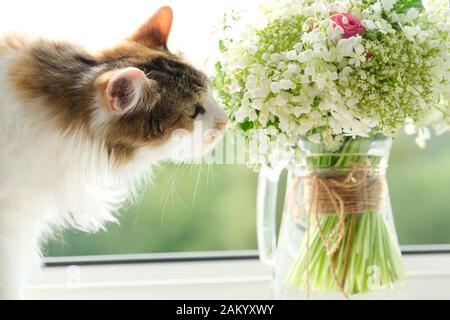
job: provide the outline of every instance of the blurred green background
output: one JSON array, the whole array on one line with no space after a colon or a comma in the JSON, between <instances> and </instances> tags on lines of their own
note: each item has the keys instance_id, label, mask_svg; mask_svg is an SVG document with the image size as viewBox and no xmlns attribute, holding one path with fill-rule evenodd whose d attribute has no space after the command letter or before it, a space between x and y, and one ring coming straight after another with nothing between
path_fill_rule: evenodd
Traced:
<instances>
[{"instance_id":1,"label":"blurred green background","mask_svg":"<svg viewBox=\"0 0 450 320\"><path fill-rule=\"evenodd\" d=\"M192 251L256 249L255 220L255 206L257 175L250 169L243 165L183 165L165 164L156 169L154 183L144 188L137 202L123 209L120 218L120 225L109 224L106 231L95 234L86 234L75 231L68 231L57 235L48 243L46 254L52 256L115 254ZM431 244L450 243L450 135L433 137L424 151L415 146L413 137L400 135L394 143L388 174L391 198L396 226L401 244ZM281 201L284 192L281 186L279 197Z\"/></svg>"}]
</instances>

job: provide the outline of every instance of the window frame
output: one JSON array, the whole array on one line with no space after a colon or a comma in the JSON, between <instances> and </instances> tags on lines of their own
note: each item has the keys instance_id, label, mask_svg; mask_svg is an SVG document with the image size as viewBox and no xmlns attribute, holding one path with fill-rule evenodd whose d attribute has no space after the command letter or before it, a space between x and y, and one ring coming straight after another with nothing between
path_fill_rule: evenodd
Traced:
<instances>
[{"instance_id":1,"label":"window frame","mask_svg":"<svg viewBox=\"0 0 450 320\"><path fill-rule=\"evenodd\" d=\"M44 267L58 267L75 265L79 266L96 265L130 264L143 263L163 263L190 262L213 261L236 260L254 260L259 259L258 250L239 250L231 251L214 251L192 252L156 253L132 254L104 255L82 256L44 257ZM431 245L404 245L400 246L402 255L415 255L438 254L450 254L450 244L435 244Z\"/></svg>"},{"instance_id":2,"label":"window frame","mask_svg":"<svg viewBox=\"0 0 450 320\"><path fill-rule=\"evenodd\" d=\"M146 263L129 263L123 259L117 263L98 265L74 265L70 263L66 265L44 267L38 276L31 280L25 295L26 299L57 299L61 300L94 299L151 299L162 300L166 299L185 300L207 299L212 300L271 299L270 283L273 276L273 268L262 263L255 257L256 250L244 252L226 252L226 260L218 261L224 252L216 252L216 258L209 255L208 259L198 261L198 257L205 257L205 253L198 253L191 258L195 261L172 260L166 263L159 259L157 264L151 259L139 260ZM448 299L450 295L450 255L449 246L436 245L402 247L407 279L392 295L388 295L383 299ZM183 253L184 260L193 254ZM236 256L241 260L232 260Z\"/></svg>"}]
</instances>

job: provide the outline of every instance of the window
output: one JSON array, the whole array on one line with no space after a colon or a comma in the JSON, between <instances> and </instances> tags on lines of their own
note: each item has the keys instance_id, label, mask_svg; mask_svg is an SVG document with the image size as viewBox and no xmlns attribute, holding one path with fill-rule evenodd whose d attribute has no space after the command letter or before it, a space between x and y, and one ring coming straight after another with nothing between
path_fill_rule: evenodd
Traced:
<instances>
[{"instance_id":1,"label":"window","mask_svg":"<svg viewBox=\"0 0 450 320\"><path fill-rule=\"evenodd\" d=\"M450 138L448 134L432 138L426 149L422 150L415 143L413 138L401 134L394 143L388 176L391 199L396 227L401 244L450 244Z\"/></svg>"},{"instance_id":2,"label":"window","mask_svg":"<svg viewBox=\"0 0 450 320\"><path fill-rule=\"evenodd\" d=\"M252 249L256 248L255 224L256 190L257 175L244 166L234 165L186 165L163 164L155 173L155 182L143 190L136 204L123 209L120 219L120 225L109 224L106 232L90 235L74 231L65 232L60 238L50 242L47 251L49 255L84 255L188 251L207 251Z\"/></svg>"},{"instance_id":3,"label":"window","mask_svg":"<svg viewBox=\"0 0 450 320\"><path fill-rule=\"evenodd\" d=\"M255 210L257 174L242 165L185 165L163 164L156 170L154 183L142 190L140 199L134 204L124 208L120 217L120 225L109 224L106 232L88 235L75 231L64 232L48 243L46 253L50 256L62 256L164 252L256 249L255 224ZM48 0L32 1L16 0L0 11L0 27L2 31L13 30L31 31L55 38L71 39L94 49L110 45L128 35L160 5L169 4L174 9L175 18L169 47L180 50L197 65L202 65L209 58L216 44L211 35L214 24L218 22L226 10L257 4L250 0L208 1L195 0L187 1L132 1L124 5L122 1L115 0L90 2L89 9L75 1L56 2ZM427 244L450 243L450 136L434 137L426 150L419 149L414 143L414 139L401 134L394 144L388 176L396 226L401 244ZM279 209L282 205L282 192L280 192Z\"/></svg>"}]
</instances>

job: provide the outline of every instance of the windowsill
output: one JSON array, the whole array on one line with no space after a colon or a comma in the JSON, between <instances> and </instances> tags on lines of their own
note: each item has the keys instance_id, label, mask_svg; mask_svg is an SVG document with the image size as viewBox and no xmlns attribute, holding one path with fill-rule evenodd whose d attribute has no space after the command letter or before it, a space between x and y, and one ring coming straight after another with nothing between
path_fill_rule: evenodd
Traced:
<instances>
[{"instance_id":1,"label":"windowsill","mask_svg":"<svg viewBox=\"0 0 450 320\"><path fill-rule=\"evenodd\" d=\"M28 299L270 299L269 283L271 276L271 268L264 265L254 258L256 252L243 252L235 260L234 253L216 255L208 258L203 255L166 255L166 259L159 254L156 259L133 259L116 263L106 262L97 264L91 259L82 259L71 266L64 265L61 259L49 259L49 266L44 267L40 275L31 283L26 295ZM450 299L450 252L443 250L407 250L404 259L408 281L400 288L397 299Z\"/></svg>"}]
</instances>

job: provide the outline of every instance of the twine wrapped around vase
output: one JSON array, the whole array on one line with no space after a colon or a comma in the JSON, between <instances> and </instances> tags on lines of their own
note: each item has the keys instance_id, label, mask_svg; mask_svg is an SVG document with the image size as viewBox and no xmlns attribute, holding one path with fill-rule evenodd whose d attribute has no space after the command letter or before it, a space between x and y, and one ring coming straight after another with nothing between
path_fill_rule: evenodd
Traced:
<instances>
[{"instance_id":1,"label":"twine wrapped around vase","mask_svg":"<svg viewBox=\"0 0 450 320\"><path fill-rule=\"evenodd\" d=\"M347 214L379 211L384 206L385 190L385 178L378 173L371 167L361 166L353 167L350 172L336 172L314 173L302 178L304 182L306 211L310 213L316 212L322 214L336 214L342 211Z\"/></svg>"},{"instance_id":2,"label":"twine wrapped around vase","mask_svg":"<svg viewBox=\"0 0 450 320\"><path fill-rule=\"evenodd\" d=\"M345 283L348 266L348 258L356 225L357 214L368 212L377 212L382 210L385 204L386 188L385 177L378 168L373 166L369 162L365 164L356 164L345 170L329 168L327 172L314 172L314 167L308 175L297 177L286 203L285 209L295 218L300 217L306 210L308 227L306 236L307 240L307 260L310 264L309 241L309 226L311 218L316 220L320 236L325 248L331 272L338 286L345 297L350 298L345 290ZM344 276L340 280L336 274L336 269L332 257L343 241L346 232L348 233L344 265ZM326 235L320 223L320 215L338 215L338 224ZM310 296L309 264L306 269L307 285L307 296ZM301 187L303 188L304 204L299 204L297 195ZM345 215L352 215L348 231L345 227Z\"/></svg>"}]
</instances>

